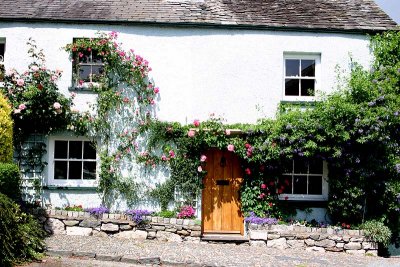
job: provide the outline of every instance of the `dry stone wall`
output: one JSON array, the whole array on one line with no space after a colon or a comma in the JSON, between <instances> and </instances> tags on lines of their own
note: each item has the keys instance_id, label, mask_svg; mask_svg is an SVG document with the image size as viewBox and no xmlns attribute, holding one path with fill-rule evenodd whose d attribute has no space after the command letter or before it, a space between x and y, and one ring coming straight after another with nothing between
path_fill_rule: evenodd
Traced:
<instances>
[{"instance_id":1,"label":"dry stone wall","mask_svg":"<svg viewBox=\"0 0 400 267\"><path fill-rule=\"evenodd\" d=\"M179 242L201 242L201 226L197 224L195 220L188 219L166 218L150 216L144 216L144 220L148 223L139 225L132 220L132 216L121 214L102 214L100 218L95 217L87 212L82 212L58 210L47 210L37 215L39 219L43 224L46 231L51 234L56 234L90 236L111 236L117 238L135 239L139 240L154 239L162 241ZM378 245L366 238L361 230L347 230L328 228L320 228L290 225L271 225L263 226L252 224L246 225L246 227L249 245L285 249L304 249L308 251L331 252L344 252L349 254L366 255L377 255Z\"/></svg>"}]
</instances>

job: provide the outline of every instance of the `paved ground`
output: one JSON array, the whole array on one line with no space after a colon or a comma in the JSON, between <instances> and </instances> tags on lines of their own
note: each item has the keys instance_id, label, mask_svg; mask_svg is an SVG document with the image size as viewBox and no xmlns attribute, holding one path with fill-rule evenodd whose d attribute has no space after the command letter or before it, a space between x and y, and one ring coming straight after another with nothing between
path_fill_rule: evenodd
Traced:
<instances>
[{"instance_id":1,"label":"paved ground","mask_svg":"<svg viewBox=\"0 0 400 267\"><path fill-rule=\"evenodd\" d=\"M367 256L359 256L330 252L326 253L316 252L307 252L303 250L283 250L261 247L251 247L247 245L224 244L180 243L149 241L123 240L109 237L77 236L56 235L51 237L46 240L51 255L63 255L61 259L50 258L48 262L29 266L65 266L70 267L77 266L81 267L86 266L135 266L139 264L173 266L290 266L304 267L319 266L341 266L367 266L371 267L400 266L400 258L386 258ZM130 263L119 263L108 261L122 259ZM93 259L78 259L83 256Z\"/></svg>"}]
</instances>

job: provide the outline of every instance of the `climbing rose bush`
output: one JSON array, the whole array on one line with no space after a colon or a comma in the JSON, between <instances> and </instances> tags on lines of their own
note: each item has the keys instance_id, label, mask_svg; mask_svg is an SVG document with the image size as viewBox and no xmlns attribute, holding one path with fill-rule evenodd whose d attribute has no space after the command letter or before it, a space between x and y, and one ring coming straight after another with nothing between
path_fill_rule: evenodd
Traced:
<instances>
[{"instance_id":1,"label":"climbing rose bush","mask_svg":"<svg viewBox=\"0 0 400 267\"><path fill-rule=\"evenodd\" d=\"M180 211L177 216L177 218L183 219L188 218L194 218L195 216L195 209L191 206L183 206L180 210Z\"/></svg>"}]
</instances>

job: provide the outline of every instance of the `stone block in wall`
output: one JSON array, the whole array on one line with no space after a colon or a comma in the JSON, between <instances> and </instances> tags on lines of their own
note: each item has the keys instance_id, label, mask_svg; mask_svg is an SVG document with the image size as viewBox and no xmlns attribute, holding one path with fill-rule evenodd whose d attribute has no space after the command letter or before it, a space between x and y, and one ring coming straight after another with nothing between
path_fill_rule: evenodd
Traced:
<instances>
[{"instance_id":1,"label":"stone block in wall","mask_svg":"<svg viewBox=\"0 0 400 267\"><path fill-rule=\"evenodd\" d=\"M305 244L304 240L287 240L286 242L289 248L298 249L304 248Z\"/></svg>"},{"instance_id":2,"label":"stone block in wall","mask_svg":"<svg viewBox=\"0 0 400 267\"><path fill-rule=\"evenodd\" d=\"M127 224L122 224L124 225L120 225L119 227L121 231L133 230L132 229L133 227L131 225Z\"/></svg>"},{"instance_id":3,"label":"stone block in wall","mask_svg":"<svg viewBox=\"0 0 400 267\"><path fill-rule=\"evenodd\" d=\"M295 234L292 232L284 232L280 233L281 238L282 237L284 237L288 240L292 240L295 239ZM303 238L298 238L301 239L305 239Z\"/></svg>"},{"instance_id":4,"label":"stone block in wall","mask_svg":"<svg viewBox=\"0 0 400 267\"><path fill-rule=\"evenodd\" d=\"M343 235L342 238L344 242L349 242L351 237L348 235Z\"/></svg>"},{"instance_id":5,"label":"stone block in wall","mask_svg":"<svg viewBox=\"0 0 400 267\"><path fill-rule=\"evenodd\" d=\"M100 237L108 237L108 235L104 232L96 230L93 230L92 233L93 236Z\"/></svg>"},{"instance_id":6,"label":"stone block in wall","mask_svg":"<svg viewBox=\"0 0 400 267\"><path fill-rule=\"evenodd\" d=\"M151 220L151 222L156 223L158 222L158 218L156 217L152 217Z\"/></svg>"},{"instance_id":7,"label":"stone block in wall","mask_svg":"<svg viewBox=\"0 0 400 267\"><path fill-rule=\"evenodd\" d=\"M55 215L62 215L62 210L55 210Z\"/></svg>"},{"instance_id":8,"label":"stone block in wall","mask_svg":"<svg viewBox=\"0 0 400 267\"><path fill-rule=\"evenodd\" d=\"M185 226L189 226L190 220L188 219L184 219L183 222L184 227Z\"/></svg>"},{"instance_id":9,"label":"stone block in wall","mask_svg":"<svg viewBox=\"0 0 400 267\"><path fill-rule=\"evenodd\" d=\"M105 223L104 225L104 222L101 226L101 230L103 231L110 232L118 232L119 230L119 226L117 224L109 223Z\"/></svg>"},{"instance_id":10,"label":"stone block in wall","mask_svg":"<svg viewBox=\"0 0 400 267\"><path fill-rule=\"evenodd\" d=\"M254 230L250 231L250 239L253 240L268 240L268 233L266 231L262 230Z\"/></svg>"},{"instance_id":11,"label":"stone block in wall","mask_svg":"<svg viewBox=\"0 0 400 267\"><path fill-rule=\"evenodd\" d=\"M250 240L249 242L250 246L259 247L266 247L267 245L265 241L257 240Z\"/></svg>"},{"instance_id":12,"label":"stone block in wall","mask_svg":"<svg viewBox=\"0 0 400 267\"><path fill-rule=\"evenodd\" d=\"M83 211L79 211L78 213L78 217L84 217L84 213L86 212Z\"/></svg>"},{"instance_id":13,"label":"stone block in wall","mask_svg":"<svg viewBox=\"0 0 400 267\"><path fill-rule=\"evenodd\" d=\"M257 230L258 229L258 225L256 224L250 223L249 225L249 229L252 230Z\"/></svg>"},{"instance_id":14,"label":"stone block in wall","mask_svg":"<svg viewBox=\"0 0 400 267\"><path fill-rule=\"evenodd\" d=\"M365 253L366 255L373 256L378 256L378 250L367 250Z\"/></svg>"},{"instance_id":15,"label":"stone block in wall","mask_svg":"<svg viewBox=\"0 0 400 267\"><path fill-rule=\"evenodd\" d=\"M359 236L355 236L357 237L352 237L350 238L350 242L363 242L364 240L364 238Z\"/></svg>"},{"instance_id":16,"label":"stone block in wall","mask_svg":"<svg viewBox=\"0 0 400 267\"><path fill-rule=\"evenodd\" d=\"M337 244L336 242L336 247L340 248L344 248L344 243L340 242L338 242Z\"/></svg>"},{"instance_id":17,"label":"stone block in wall","mask_svg":"<svg viewBox=\"0 0 400 267\"><path fill-rule=\"evenodd\" d=\"M277 239L281 237L280 234L268 234L267 238L268 240L272 240Z\"/></svg>"},{"instance_id":18,"label":"stone block in wall","mask_svg":"<svg viewBox=\"0 0 400 267\"><path fill-rule=\"evenodd\" d=\"M328 229L327 227L327 232L326 233L330 235L331 235L335 234L335 230L333 228L329 227Z\"/></svg>"},{"instance_id":19,"label":"stone block in wall","mask_svg":"<svg viewBox=\"0 0 400 267\"><path fill-rule=\"evenodd\" d=\"M168 224L170 224L170 218L164 218L163 223Z\"/></svg>"},{"instance_id":20,"label":"stone block in wall","mask_svg":"<svg viewBox=\"0 0 400 267\"><path fill-rule=\"evenodd\" d=\"M39 222L39 223L43 223L46 222L47 218L48 217L42 216L41 216L37 217L37 218Z\"/></svg>"},{"instance_id":21,"label":"stone block in wall","mask_svg":"<svg viewBox=\"0 0 400 267\"><path fill-rule=\"evenodd\" d=\"M320 240L315 242L315 246L320 247L328 248L329 247L334 247L336 246L336 242L332 240L328 239L322 239L324 240Z\"/></svg>"},{"instance_id":22,"label":"stone block in wall","mask_svg":"<svg viewBox=\"0 0 400 267\"><path fill-rule=\"evenodd\" d=\"M85 236L90 236L92 233L92 228L81 227L75 226L67 226L66 229L66 234L68 235Z\"/></svg>"},{"instance_id":23,"label":"stone block in wall","mask_svg":"<svg viewBox=\"0 0 400 267\"><path fill-rule=\"evenodd\" d=\"M375 242L362 242L362 248L368 250L372 249L373 250L377 250L378 248L378 244Z\"/></svg>"},{"instance_id":24,"label":"stone block in wall","mask_svg":"<svg viewBox=\"0 0 400 267\"><path fill-rule=\"evenodd\" d=\"M186 236L184 239L185 242L196 243L200 243L200 237L196 237Z\"/></svg>"},{"instance_id":25,"label":"stone block in wall","mask_svg":"<svg viewBox=\"0 0 400 267\"><path fill-rule=\"evenodd\" d=\"M176 220L178 219L174 218L170 218L170 224L176 224Z\"/></svg>"},{"instance_id":26,"label":"stone block in wall","mask_svg":"<svg viewBox=\"0 0 400 267\"><path fill-rule=\"evenodd\" d=\"M308 239L310 238L310 234L306 233L296 233L295 236L295 238L301 240Z\"/></svg>"},{"instance_id":27,"label":"stone block in wall","mask_svg":"<svg viewBox=\"0 0 400 267\"><path fill-rule=\"evenodd\" d=\"M344 249L349 250L360 250L362 247L361 243L357 242L350 242L344 245Z\"/></svg>"},{"instance_id":28,"label":"stone block in wall","mask_svg":"<svg viewBox=\"0 0 400 267\"><path fill-rule=\"evenodd\" d=\"M86 219L82 220L79 224L79 226L84 227L96 228L96 227L100 226L101 223L97 220L91 219Z\"/></svg>"},{"instance_id":29,"label":"stone block in wall","mask_svg":"<svg viewBox=\"0 0 400 267\"><path fill-rule=\"evenodd\" d=\"M194 226L190 226L189 229L195 231L201 231L201 226L199 225L192 225Z\"/></svg>"},{"instance_id":30,"label":"stone block in wall","mask_svg":"<svg viewBox=\"0 0 400 267\"><path fill-rule=\"evenodd\" d=\"M333 252L342 252L344 251L343 248L337 247L329 247L325 248L326 251Z\"/></svg>"},{"instance_id":31,"label":"stone block in wall","mask_svg":"<svg viewBox=\"0 0 400 267\"><path fill-rule=\"evenodd\" d=\"M181 225L174 225L174 229L175 227L178 231L183 230L183 226Z\"/></svg>"},{"instance_id":32,"label":"stone block in wall","mask_svg":"<svg viewBox=\"0 0 400 267\"><path fill-rule=\"evenodd\" d=\"M79 224L79 221L77 220L64 220L63 223L67 226L75 226Z\"/></svg>"},{"instance_id":33,"label":"stone block in wall","mask_svg":"<svg viewBox=\"0 0 400 267\"><path fill-rule=\"evenodd\" d=\"M105 213L103 213L101 217L103 219L108 219L109 218L109 214Z\"/></svg>"},{"instance_id":34,"label":"stone block in wall","mask_svg":"<svg viewBox=\"0 0 400 267\"><path fill-rule=\"evenodd\" d=\"M73 211L72 214L73 219L74 218L78 218L79 216L79 212L77 211Z\"/></svg>"},{"instance_id":35,"label":"stone block in wall","mask_svg":"<svg viewBox=\"0 0 400 267\"><path fill-rule=\"evenodd\" d=\"M285 238L278 238L280 239L268 240L267 243L267 247L275 248L280 249L286 249L288 247L287 242Z\"/></svg>"},{"instance_id":36,"label":"stone block in wall","mask_svg":"<svg viewBox=\"0 0 400 267\"><path fill-rule=\"evenodd\" d=\"M73 217L73 211L67 211L67 216L69 217Z\"/></svg>"},{"instance_id":37,"label":"stone block in wall","mask_svg":"<svg viewBox=\"0 0 400 267\"><path fill-rule=\"evenodd\" d=\"M68 211L62 210L61 213L61 215L68 216Z\"/></svg>"},{"instance_id":38,"label":"stone block in wall","mask_svg":"<svg viewBox=\"0 0 400 267\"><path fill-rule=\"evenodd\" d=\"M189 226L194 226L195 225L195 221L193 220L189 220Z\"/></svg>"},{"instance_id":39,"label":"stone block in wall","mask_svg":"<svg viewBox=\"0 0 400 267\"><path fill-rule=\"evenodd\" d=\"M311 234L310 237L310 239L316 240L316 241L320 239L320 235L318 234Z\"/></svg>"},{"instance_id":40,"label":"stone block in wall","mask_svg":"<svg viewBox=\"0 0 400 267\"><path fill-rule=\"evenodd\" d=\"M305 226L301 226L298 225L294 226L294 231L297 232L307 232L307 230Z\"/></svg>"},{"instance_id":41,"label":"stone block in wall","mask_svg":"<svg viewBox=\"0 0 400 267\"><path fill-rule=\"evenodd\" d=\"M186 230L180 230L176 232L178 233L177 234L185 236L189 236L191 234Z\"/></svg>"},{"instance_id":42,"label":"stone block in wall","mask_svg":"<svg viewBox=\"0 0 400 267\"><path fill-rule=\"evenodd\" d=\"M148 233L145 231L139 230L135 230L137 231L124 231L114 234L113 237L121 239L128 239L143 240L147 239Z\"/></svg>"},{"instance_id":43,"label":"stone block in wall","mask_svg":"<svg viewBox=\"0 0 400 267\"><path fill-rule=\"evenodd\" d=\"M190 236L195 237L200 237L201 235L201 231L192 231L190 235Z\"/></svg>"},{"instance_id":44,"label":"stone block in wall","mask_svg":"<svg viewBox=\"0 0 400 267\"><path fill-rule=\"evenodd\" d=\"M345 252L352 255L365 255L365 251L364 249L360 249L358 250L346 250Z\"/></svg>"},{"instance_id":45,"label":"stone block in wall","mask_svg":"<svg viewBox=\"0 0 400 267\"><path fill-rule=\"evenodd\" d=\"M314 246L315 244L315 240L311 239L305 239L304 241L307 246Z\"/></svg>"},{"instance_id":46,"label":"stone block in wall","mask_svg":"<svg viewBox=\"0 0 400 267\"><path fill-rule=\"evenodd\" d=\"M159 223L163 223L164 219L163 217L157 217L157 222Z\"/></svg>"},{"instance_id":47,"label":"stone block in wall","mask_svg":"<svg viewBox=\"0 0 400 267\"><path fill-rule=\"evenodd\" d=\"M152 225L152 228L156 230L163 231L167 228L166 227L162 225Z\"/></svg>"},{"instance_id":48,"label":"stone block in wall","mask_svg":"<svg viewBox=\"0 0 400 267\"><path fill-rule=\"evenodd\" d=\"M114 219L120 220L121 218L121 214L114 214Z\"/></svg>"},{"instance_id":49,"label":"stone block in wall","mask_svg":"<svg viewBox=\"0 0 400 267\"><path fill-rule=\"evenodd\" d=\"M177 234L167 232L163 231L158 231L156 235L156 238L160 241L177 242L182 242L182 238Z\"/></svg>"},{"instance_id":50,"label":"stone block in wall","mask_svg":"<svg viewBox=\"0 0 400 267\"><path fill-rule=\"evenodd\" d=\"M325 252L325 249L323 247L319 247L313 246L311 247L307 247L306 250L307 251L324 252Z\"/></svg>"},{"instance_id":51,"label":"stone block in wall","mask_svg":"<svg viewBox=\"0 0 400 267\"><path fill-rule=\"evenodd\" d=\"M359 236L360 234L359 230L348 230L348 234L351 236Z\"/></svg>"},{"instance_id":52,"label":"stone block in wall","mask_svg":"<svg viewBox=\"0 0 400 267\"><path fill-rule=\"evenodd\" d=\"M155 239L156 237L156 232L154 231L149 232L147 234L147 238L150 239Z\"/></svg>"},{"instance_id":53,"label":"stone block in wall","mask_svg":"<svg viewBox=\"0 0 400 267\"><path fill-rule=\"evenodd\" d=\"M337 235L330 235L329 234L328 239L335 241L342 241L342 237Z\"/></svg>"},{"instance_id":54,"label":"stone block in wall","mask_svg":"<svg viewBox=\"0 0 400 267\"><path fill-rule=\"evenodd\" d=\"M183 224L183 219L177 219L176 222L176 224L181 225Z\"/></svg>"},{"instance_id":55,"label":"stone block in wall","mask_svg":"<svg viewBox=\"0 0 400 267\"><path fill-rule=\"evenodd\" d=\"M63 222L57 219L53 218L50 218L45 222L44 227L45 231L51 234L65 234L65 226Z\"/></svg>"},{"instance_id":56,"label":"stone block in wall","mask_svg":"<svg viewBox=\"0 0 400 267\"><path fill-rule=\"evenodd\" d=\"M175 233L177 232L177 229L175 228L166 228L165 231Z\"/></svg>"}]
</instances>

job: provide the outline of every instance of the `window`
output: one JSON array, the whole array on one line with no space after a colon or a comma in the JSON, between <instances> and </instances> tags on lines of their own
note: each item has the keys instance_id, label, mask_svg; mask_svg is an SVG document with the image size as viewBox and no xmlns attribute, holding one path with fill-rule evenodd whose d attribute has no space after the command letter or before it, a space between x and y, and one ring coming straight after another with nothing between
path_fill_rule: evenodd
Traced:
<instances>
[{"instance_id":1,"label":"window","mask_svg":"<svg viewBox=\"0 0 400 267\"><path fill-rule=\"evenodd\" d=\"M80 87L89 87L98 85L101 79L104 74L104 66L103 57L96 50L88 49L84 51L78 51L73 53L73 66L74 78L73 78L75 86ZM74 44L78 40L82 40L82 38L74 39Z\"/></svg>"},{"instance_id":2,"label":"window","mask_svg":"<svg viewBox=\"0 0 400 267\"><path fill-rule=\"evenodd\" d=\"M297 159L287 162L284 167L284 172L280 178L279 181L281 193L280 198L283 199L286 197L291 200L327 200L328 195L327 172L327 168L326 163L321 160L314 159L312 160Z\"/></svg>"},{"instance_id":3,"label":"window","mask_svg":"<svg viewBox=\"0 0 400 267\"><path fill-rule=\"evenodd\" d=\"M49 168L49 185L70 186L95 186L97 175L97 155L94 143L88 140L76 138L54 138L50 140L49 149L50 153Z\"/></svg>"},{"instance_id":4,"label":"window","mask_svg":"<svg viewBox=\"0 0 400 267\"><path fill-rule=\"evenodd\" d=\"M320 55L284 55L284 98L290 100L310 100L315 96L315 92L317 87L320 58Z\"/></svg>"},{"instance_id":5,"label":"window","mask_svg":"<svg viewBox=\"0 0 400 267\"><path fill-rule=\"evenodd\" d=\"M0 87L4 81L5 73L4 59L5 53L5 40L1 38L0 39Z\"/></svg>"}]
</instances>

